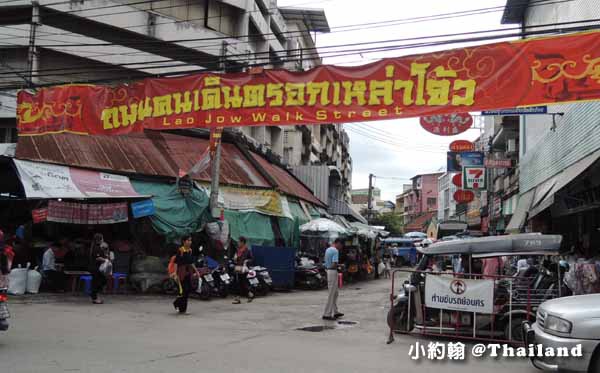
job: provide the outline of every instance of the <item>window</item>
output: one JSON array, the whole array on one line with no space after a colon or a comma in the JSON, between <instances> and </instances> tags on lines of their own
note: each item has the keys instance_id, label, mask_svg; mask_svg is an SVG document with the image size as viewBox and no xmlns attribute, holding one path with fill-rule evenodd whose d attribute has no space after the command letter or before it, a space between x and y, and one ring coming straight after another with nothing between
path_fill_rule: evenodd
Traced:
<instances>
[{"instance_id":1,"label":"window","mask_svg":"<svg viewBox=\"0 0 600 373\"><path fill-rule=\"evenodd\" d=\"M435 207L437 202L436 198L427 198L427 204L428 208L433 208Z\"/></svg>"}]
</instances>

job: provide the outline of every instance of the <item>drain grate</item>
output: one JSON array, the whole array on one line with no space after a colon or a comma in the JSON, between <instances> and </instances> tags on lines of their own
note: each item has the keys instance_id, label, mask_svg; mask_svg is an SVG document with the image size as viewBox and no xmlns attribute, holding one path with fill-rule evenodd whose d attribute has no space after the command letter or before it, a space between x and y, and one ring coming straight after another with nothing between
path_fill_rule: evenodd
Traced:
<instances>
[{"instance_id":1,"label":"drain grate","mask_svg":"<svg viewBox=\"0 0 600 373\"><path fill-rule=\"evenodd\" d=\"M317 332L321 332L325 330L330 330L335 328L332 326L318 325L314 325L316 326L308 326L295 329L300 331Z\"/></svg>"}]
</instances>

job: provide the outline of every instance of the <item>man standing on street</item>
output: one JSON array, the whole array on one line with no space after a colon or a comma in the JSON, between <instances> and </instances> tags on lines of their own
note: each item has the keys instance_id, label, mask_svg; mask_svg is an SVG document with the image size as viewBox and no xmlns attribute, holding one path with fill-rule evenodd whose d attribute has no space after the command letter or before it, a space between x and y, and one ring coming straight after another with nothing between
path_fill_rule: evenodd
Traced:
<instances>
[{"instance_id":1,"label":"man standing on street","mask_svg":"<svg viewBox=\"0 0 600 373\"><path fill-rule=\"evenodd\" d=\"M322 318L325 320L334 320L343 316L343 314L339 312L337 307L338 289L338 273L339 251L342 247L342 240L338 238L333 242L332 246L327 249L325 253L325 266L327 270L328 290L328 299L324 314Z\"/></svg>"}]
</instances>

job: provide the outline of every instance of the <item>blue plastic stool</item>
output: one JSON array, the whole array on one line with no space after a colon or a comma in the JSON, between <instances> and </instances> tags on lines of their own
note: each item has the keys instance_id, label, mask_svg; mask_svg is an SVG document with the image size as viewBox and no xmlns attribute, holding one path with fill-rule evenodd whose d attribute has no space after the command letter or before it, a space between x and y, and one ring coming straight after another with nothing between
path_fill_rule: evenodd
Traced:
<instances>
[{"instance_id":1,"label":"blue plastic stool","mask_svg":"<svg viewBox=\"0 0 600 373\"><path fill-rule=\"evenodd\" d=\"M114 273L112 274L113 280L113 292L116 292L119 288L119 286L120 280L123 280L125 285L127 274L121 273Z\"/></svg>"},{"instance_id":2,"label":"blue plastic stool","mask_svg":"<svg viewBox=\"0 0 600 373\"><path fill-rule=\"evenodd\" d=\"M83 281L84 283L84 292L86 295L90 295L91 293L92 276L90 275L82 275L81 277L80 275L79 281Z\"/></svg>"}]
</instances>

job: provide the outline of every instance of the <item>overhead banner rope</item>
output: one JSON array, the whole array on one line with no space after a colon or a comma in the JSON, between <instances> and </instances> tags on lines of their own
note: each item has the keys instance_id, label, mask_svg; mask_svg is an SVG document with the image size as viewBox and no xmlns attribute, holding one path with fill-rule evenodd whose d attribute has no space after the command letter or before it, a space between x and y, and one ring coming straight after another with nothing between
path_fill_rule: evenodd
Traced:
<instances>
[{"instance_id":1,"label":"overhead banner rope","mask_svg":"<svg viewBox=\"0 0 600 373\"><path fill-rule=\"evenodd\" d=\"M150 129L161 130L184 128L268 125L320 124L370 121L567 102L600 99L600 31L497 43L424 54L385 59L362 66L344 67L324 65L305 72L254 69L247 73L216 74L207 73L171 78L150 78L128 85L115 86L71 85L44 88L34 94L24 91L19 92L17 112L19 136L66 132L89 134L118 135Z\"/></svg>"}]
</instances>

